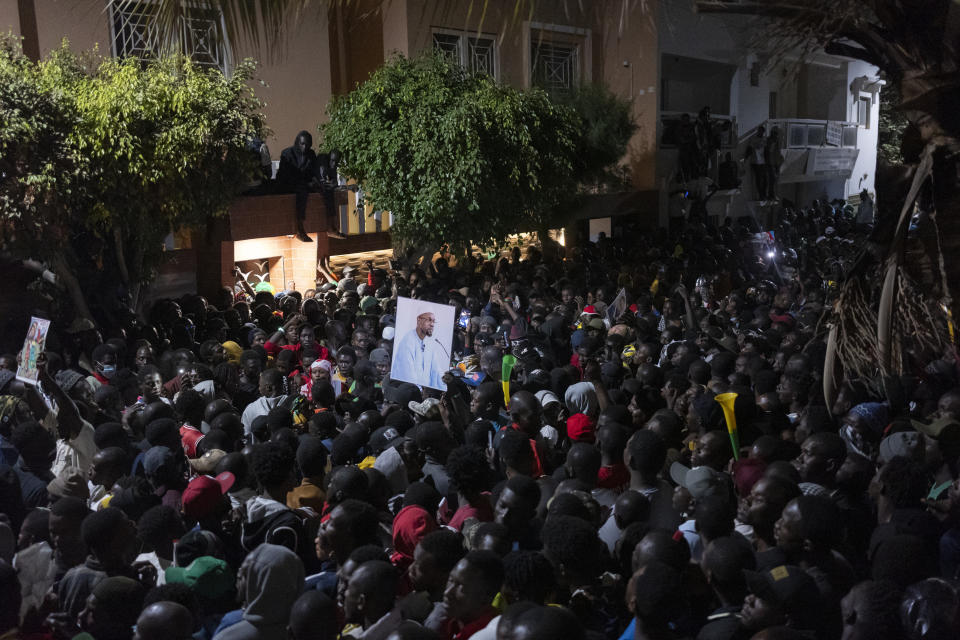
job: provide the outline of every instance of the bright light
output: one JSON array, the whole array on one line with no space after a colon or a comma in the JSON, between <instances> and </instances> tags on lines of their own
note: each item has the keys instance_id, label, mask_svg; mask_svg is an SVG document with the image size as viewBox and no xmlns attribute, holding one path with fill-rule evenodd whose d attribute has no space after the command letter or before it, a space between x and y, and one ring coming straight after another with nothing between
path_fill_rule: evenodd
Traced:
<instances>
[{"instance_id":1,"label":"bright light","mask_svg":"<svg viewBox=\"0 0 960 640\"><path fill-rule=\"evenodd\" d=\"M772 259L773 258L775 257L775 253L774 251L770 251L767 253L767 257Z\"/></svg>"}]
</instances>

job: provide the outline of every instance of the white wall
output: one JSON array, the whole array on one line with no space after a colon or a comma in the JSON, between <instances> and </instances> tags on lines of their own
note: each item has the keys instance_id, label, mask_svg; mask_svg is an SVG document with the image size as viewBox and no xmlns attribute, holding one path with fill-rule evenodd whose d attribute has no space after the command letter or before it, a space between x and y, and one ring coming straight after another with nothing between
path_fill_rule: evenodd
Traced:
<instances>
[{"instance_id":1,"label":"white wall","mask_svg":"<svg viewBox=\"0 0 960 640\"><path fill-rule=\"evenodd\" d=\"M879 105L882 95L882 91L877 93L877 98L873 102L870 115L870 128L861 127L858 131L858 145L860 152L854 169L846 185L846 191L849 196L859 193L861 189L866 188L871 194L875 194L875 184L879 122ZM859 93L855 94L851 91L851 85L855 79L864 76L875 78L878 73L877 67L861 61L851 61L847 66L847 105L846 120L856 120L856 102L859 97Z\"/></svg>"}]
</instances>

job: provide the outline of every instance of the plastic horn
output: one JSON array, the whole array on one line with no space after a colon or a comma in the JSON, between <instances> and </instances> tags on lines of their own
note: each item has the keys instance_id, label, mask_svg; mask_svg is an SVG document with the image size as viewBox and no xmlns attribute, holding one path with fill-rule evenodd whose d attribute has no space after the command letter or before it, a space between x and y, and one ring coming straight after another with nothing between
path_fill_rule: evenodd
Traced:
<instances>
[{"instance_id":1,"label":"plastic horn","mask_svg":"<svg viewBox=\"0 0 960 640\"><path fill-rule=\"evenodd\" d=\"M736 418L734 408L735 401L738 396L736 392L729 392L727 393L717 394L714 399L720 404L724 415L727 428L733 451L734 461L739 460L739 442Z\"/></svg>"},{"instance_id":2,"label":"plastic horn","mask_svg":"<svg viewBox=\"0 0 960 640\"><path fill-rule=\"evenodd\" d=\"M516 357L510 354L503 355L502 364L501 379L505 405L509 405L510 397L510 382L512 371L517 361Z\"/></svg>"}]
</instances>

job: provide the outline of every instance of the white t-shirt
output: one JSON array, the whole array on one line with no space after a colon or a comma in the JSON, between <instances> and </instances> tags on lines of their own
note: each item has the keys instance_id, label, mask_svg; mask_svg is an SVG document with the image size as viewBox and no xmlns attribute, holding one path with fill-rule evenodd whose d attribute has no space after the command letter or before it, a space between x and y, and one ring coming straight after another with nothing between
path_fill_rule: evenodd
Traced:
<instances>
[{"instance_id":1,"label":"white t-shirt","mask_svg":"<svg viewBox=\"0 0 960 640\"><path fill-rule=\"evenodd\" d=\"M78 468L85 473L90 469L93 456L98 452L94 439L95 432L92 425L83 420L80 431L76 437L68 440L59 438L56 443L56 454L51 470L54 475L59 476L65 468L72 466ZM56 434L57 417L51 410L44 419L44 426Z\"/></svg>"}]
</instances>

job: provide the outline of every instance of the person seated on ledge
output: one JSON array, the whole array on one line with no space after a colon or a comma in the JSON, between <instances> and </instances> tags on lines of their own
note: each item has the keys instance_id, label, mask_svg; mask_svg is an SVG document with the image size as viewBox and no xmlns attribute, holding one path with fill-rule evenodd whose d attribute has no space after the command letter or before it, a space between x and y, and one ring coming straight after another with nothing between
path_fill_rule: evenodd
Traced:
<instances>
[{"instance_id":1,"label":"person seated on ledge","mask_svg":"<svg viewBox=\"0 0 960 640\"><path fill-rule=\"evenodd\" d=\"M312 137L310 133L304 130L298 134L293 145L282 151L277 175L278 191L295 194L296 198L295 205L297 224L297 238L304 242L312 242L311 238L305 233L304 224L307 199L316 170L317 157L312 148Z\"/></svg>"}]
</instances>

